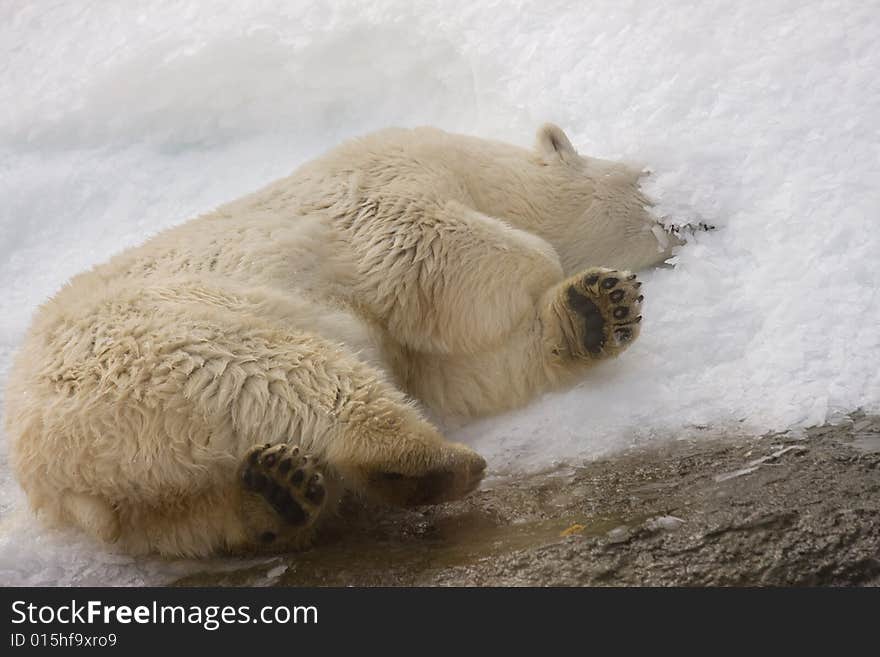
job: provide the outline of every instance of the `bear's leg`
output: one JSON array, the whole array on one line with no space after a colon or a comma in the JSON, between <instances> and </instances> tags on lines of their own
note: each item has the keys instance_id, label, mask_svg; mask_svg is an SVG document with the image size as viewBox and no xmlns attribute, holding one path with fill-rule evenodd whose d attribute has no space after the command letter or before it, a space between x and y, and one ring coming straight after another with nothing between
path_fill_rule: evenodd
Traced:
<instances>
[{"instance_id":1,"label":"bear's leg","mask_svg":"<svg viewBox=\"0 0 880 657\"><path fill-rule=\"evenodd\" d=\"M231 406L231 421L249 445L243 453L238 470L241 515L251 546L276 548L305 542L324 509L329 508L341 489L351 490L379 502L405 506L437 503L461 497L476 488L482 478L486 462L470 448L446 441L435 427L424 419L402 392L388 382L385 374L342 347L311 334L300 354L294 359L290 343L268 348L275 356L266 362L266 377L276 376L274 385L245 387ZM262 427L295 427L296 437L265 437ZM223 386L222 376L235 376L234 369L226 366L220 380L205 381L212 386ZM254 381L263 377L250 362ZM278 379L277 373L288 369L288 376Z\"/></svg>"},{"instance_id":2,"label":"bear's leg","mask_svg":"<svg viewBox=\"0 0 880 657\"><path fill-rule=\"evenodd\" d=\"M440 356L425 354L416 355L408 386L411 393L439 412L468 417L483 415L523 405L542 392L572 381L587 367L601 360L620 355L638 336L641 324L642 285L631 272L602 268L591 268L559 283L548 291L536 308L532 318L510 333L502 346L479 354Z\"/></svg>"},{"instance_id":3,"label":"bear's leg","mask_svg":"<svg viewBox=\"0 0 880 657\"><path fill-rule=\"evenodd\" d=\"M370 376L364 381L353 381L352 396L340 410L336 424L324 444L319 456L326 461L330 470L339 476L344 487L359 492L376 501L402 506L432 504L460 498L477 487L482 478L486 463L480 456L468 447L445 440L436 428L426 421L399 390Z\"/></svg>"},{"instance_id":4,"label":"bear's leg","mask_svg":"<svg viewBox=\"0 0 880 657\"><path fill-rule=\"evenodd\" d=\"M478 487L486 462L467 446L448 442L380 372L341 348L311 335L308 352L294 359L289 345L275 344L273 359L249 361L249 384L227 406L229 416L223 423L232 426L243 445L234 470L212 471L216 483L203 493L175 500L173 508L122 505L124 541L131 551L196 556L220 550L238 552L291 550L306 546L344 488L376 501L403 506L438 503L460 497ZM225 385L224 377L236 377L235 367L227 363L220 375L207 382L212 390ZM215 343L212 347L229 351L242 350L242 343ZM200 386L190 386L193 401L203 398ZM274 384L263 388L258 381L274 374ZM273 433L272 427L287 427L284 434ZM279 377L282 370L289 368L289 376Z\"/></svg>"},{"instance_id":5,"label":"bear's leg","mask_svg":"<svg viewBox=\"0 0 880 657\"><path fill-rule=\"evenodd\" d=\"M420 209L417 221L407 224L396 223L392 226L395 237L389 241L388 230L376 230L376 240L355 244L362 252L362 276L355 290L359 301L371 309L394 340L409 349L432 354L479 353L500 344L511 331L534 312L535 305L545 292L565 276L554 247L539 236L517 229L500 219L481 213L458 202L450 201L436 207Z\"/></svg>"},{"instance_id":6,"label":"bear's leg","mask_svg":"<svg viewBox=\"0 0 880 657\"><path fill-rule=\"evenodd\" d=\"M247 452L239 468L242 519L252 548L300 547L311 538L312 530L325 508L337 499L342 487L349 488L377 501L403 506L430 504L457 498L469 492L479 484L485 465L484 460L466 447L444 442L427 422L417 420L413 431L397 433L395 427L400 429L415 418L385 416L382 421L385 427L348 427L329 440L322 451L327 460L303 453L299 446L286 443L256 445Z\"/></svg>"},{"instance_id":7,"label":"bear's leg","mask_svg":"<svg viewBox=\"0 0 880 657\"><path fill-rule=\"evenodd\" d=\"M238 432L251 441L238 466L239 512L247 541L238 549L278 549L307 543L323 512L332 507L342 489L348 489L379 502L405 506L437 503L461 497L474 489L482 479L486 461L466 446L448 442L421 416L404 394L388 382L384 374L342 347L310 335L308 352L289 365L295 389L280 381L253 398L239 397L231 407L248 409L248 413L237 413ZM260 426L295 426L298 436L268 444L253 439L260 435ZM280 345L270 366L277 370L286 368L286 352ZM247 417L259 418L260 422L251 424Z\"/></svg>"}]
</instances>

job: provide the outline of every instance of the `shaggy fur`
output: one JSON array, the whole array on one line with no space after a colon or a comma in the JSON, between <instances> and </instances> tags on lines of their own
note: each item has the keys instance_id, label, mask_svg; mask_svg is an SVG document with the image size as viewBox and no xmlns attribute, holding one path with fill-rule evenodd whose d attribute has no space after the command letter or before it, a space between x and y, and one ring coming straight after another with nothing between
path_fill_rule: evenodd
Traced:
<instances>
[{"instance_id":1,"label":"shaggy fur","mask_svg":"<svg viewBox=\"0 0 880 657\"><path fill-rule=\"evenodd\" d=\"M468 447L448 442L421 414L412 399L444 415L477 416L521 405L540 392L571 381L585 366L621 352L638 334L642 296L632 271L660 262L669 255L670 240L661 240L638 187L639 173L620 165L579 156L559 127L543 126L534 151L428 129L384 131L343 145L262 190L159 235L72 280L37 312L9 378L6 425L14 469L33 506L51 520L71 524L129 551L193 556L232 550L282 549L302 545L345 488L390 504L428 504L463 496L479 484L486 463Z\"/></svg>"}]
</instances>

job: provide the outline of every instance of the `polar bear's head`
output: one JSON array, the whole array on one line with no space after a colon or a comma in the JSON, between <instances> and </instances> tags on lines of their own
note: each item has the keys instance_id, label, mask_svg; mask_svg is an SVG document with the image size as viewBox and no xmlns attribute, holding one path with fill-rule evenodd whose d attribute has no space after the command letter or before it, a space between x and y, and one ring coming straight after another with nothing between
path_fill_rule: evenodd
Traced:
<instances>
[{"instance_id":1,"label":"polar bear's head","mask_svg":"<svg viewBox=\"0 0 880 657\"><path fill-rule=\"evenodd\" d=\"M639 179L644 173L623 164L579 155L562 128L552 124L545 124L538 130L534 149L528 153L526 165L513 177L517 190L509 189L510 215L517 226L539 235L551 243L559 255L566 272L573 272L587 266L612 264L632 260L621 253L623 249L645 250L645 254L635 254L637 261L656 259L659 245L651 232L654 221L645 208L651 204L639 189Z\"/></svg>"}]
</instances>

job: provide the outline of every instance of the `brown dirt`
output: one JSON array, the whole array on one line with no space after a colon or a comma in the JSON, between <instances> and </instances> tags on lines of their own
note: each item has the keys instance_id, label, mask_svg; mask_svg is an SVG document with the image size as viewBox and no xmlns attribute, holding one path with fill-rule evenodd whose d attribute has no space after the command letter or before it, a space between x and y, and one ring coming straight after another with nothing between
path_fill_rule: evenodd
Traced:
<instances>
[{"instance_id":1,"label":"brown dirt","mask_svg":"<svg viewBox=\"0 0 880 657\"><path fill-rule=\"evenodd\" d=\"M674 585L880 585L880 418L856 414L846 424L816 428L797 440L782 434L744 440L674 441L653 449L639 449L564 471L490 481L482 489L463 501L410 511L370 509L351 504L344 508L338 527L328 529L313 549L283 557L286 570L274 583L284 586L361 586L487 585L491 586ZM264 580L268 565L219 574L191 575L177 584L239 585Z\"/></svg>"}]
</instances>

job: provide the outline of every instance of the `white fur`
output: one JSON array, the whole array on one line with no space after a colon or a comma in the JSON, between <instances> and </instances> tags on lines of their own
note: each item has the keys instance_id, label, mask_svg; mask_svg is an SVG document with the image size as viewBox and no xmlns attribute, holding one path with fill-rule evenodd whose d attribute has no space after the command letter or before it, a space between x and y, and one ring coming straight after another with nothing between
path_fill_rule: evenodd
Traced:
<instances>
[{"instance_id":1,"label":"white fur","mask_svg":"<svg viewBox=\"0 0 880 657\"><path fill-rule=\"evenodd\" d=\"M162 234L77 277L39 309L9 377L6 424L15 470L33 505L52 520L73 523L107 541L120 540L128 550L197 555L224 549L252 549L254 532L274 522L270 512L242 493L235 475L242 456L257 443L295 442L325 461L345 487L371 495L371 472L392 471L415 477L441 470L454 473L443 496L463 495L478 482L482 459L465 447L448 443L420 414L407 395L442 413L469 416L490 413L524 403L541 391L571 379L590 358L562 363L555 346L567 332L560 296L566 277L593 265L637 270L668 257L668 245L660 246L637 184L639 174L621 165L579 157L559 127L543 127L535 151L429 129L384 131L343 145L266 188Z\"/></svg>"}]
</instances>

